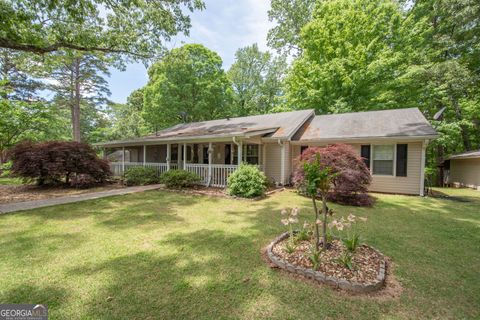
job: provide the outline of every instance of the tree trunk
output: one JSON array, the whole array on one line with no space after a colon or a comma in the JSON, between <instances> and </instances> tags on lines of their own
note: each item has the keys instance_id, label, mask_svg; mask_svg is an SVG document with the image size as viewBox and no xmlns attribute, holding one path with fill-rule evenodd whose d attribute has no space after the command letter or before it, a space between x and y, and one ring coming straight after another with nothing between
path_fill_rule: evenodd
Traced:
<instances>
[{"instance_id":1,"label":"tree trunk","mask_svg":"<svg viewBox=\"0 0 480 320\"><path fill-rule=\"evenodd\" d=\"M327 210L326 199L326 195L322 195L322 211L324 219L323 220L323 249L326 250L327 248L327 235L326 231L327 219Z\"/></svg>"},{"instance_id":2,"label":"tree trunk","mask_svg":"<svg viewBox=\"0 0 480 320\"><path fill-rule=\"evenodd\" d=\"M315 212L315 247L318 252L319 246L319 238L320 240L319 234L319 230L317 222L319 217L318 216L318 212L315 196L312 196L312 200Z\"/></svg>"},{"instance_id":3,"label":"tree trunk","mask_svg":"<svg viewBox=\"0 0 480 320\"><path fill-rule=\"evenodd\" d=\"M81 98L80 85L80 61L79 57L74 59L74 64L73 68L74 72L74 99L72 102L72 122L73 136L73 140L79 142L81 141L80 126L80 102Z\"/></svg>"}]
</instances>

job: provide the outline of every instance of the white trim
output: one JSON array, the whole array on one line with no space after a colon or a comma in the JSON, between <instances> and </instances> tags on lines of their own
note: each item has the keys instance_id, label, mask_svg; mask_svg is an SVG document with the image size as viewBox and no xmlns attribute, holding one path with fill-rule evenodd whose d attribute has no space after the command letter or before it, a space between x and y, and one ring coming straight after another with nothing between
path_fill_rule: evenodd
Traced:
<instances>
[{"instance_id":1,"label":"white trim","mask_svg":"<svg viewBox=\"0 0 480 320\"><path fill-rule=\"evenodd\" d=\"M145 166L146 162L146 145L143 145L143 166Z\"/></svg>"},{"instance_id":2,"label":"white trim","mask_svg":"<svg viewBox=\"0 0 480 320\"><path fill-rule=\"evenodd\" d=\"M211 181L212 177L212 155L214 151L213 148L212 142L210 142L208 148L208 174L207 183L207 187L210 186ZM203 153L202 151L202 155L203 157Z\"/></svg>"},{"instance_id":3,"label":"white trim","mask_svg":"<svg viewBox=\"0 0 480 320\"><path fill-rule=\"evenodd\" d=\"M419 194L420 196L424 196L424 188L425 172L426 152L426 148L428 144L428 140L422 142L421 160L420 183L420 190Z\"/></svg>"},{"instance_id":4,"label":"white trim","mask_svg":"<svg viewBox=\"0 0 480 320\"><path fill-rule=\"evenodd\" d=\"M368 137L350 137L346 138L326 139L313 139L295 140L290 142L295 145L316 144L325 144L325 145L333 143L361 143L365 144L376 143L381 143L388 144L384 141L395 141L416 142L414 141L433 139L438 137L438 135L428 135L424 136L402 136L374 137L376 136Z\"/></svg>"},{"instance_id":5,"label":"white trim","mask_svg":"<svg viewBox=\"0 0 480 320\"><path fill-rule=\"evenodd\" d=\"M396 143L384 143L382 144L371 144L371 160L370 158L371 164L371 174L372 176L385 177L391 177L396 178ZM374 165L373 154L373 150L375 146L381 146L384 145L388 146L393 145L394 148L393 161L392 175L382 174L374 174L374 170L373 163Z\"/></svg>"},{"instance_id":6,"label":"white trim","mask_svg":"<svg viewBox=\"0 0 480 320\"><path fill-rule=\"evenodd\" d=\"M281 142L280 138L279 140L278 138L278 143L281 147L281 184L284 185L285 183L285 142Z\"/></svg>"},{"instance_id":7,"label":"white trim","mask_svg":"<svg viewBox=\"0 0 480 320\"><path fill-rule=\"evenodd\" d=\"M166 160L167 166L167 170L170 170L171 154L171 144L167 144L167 153Z\"/></svg>"}]
</instances>

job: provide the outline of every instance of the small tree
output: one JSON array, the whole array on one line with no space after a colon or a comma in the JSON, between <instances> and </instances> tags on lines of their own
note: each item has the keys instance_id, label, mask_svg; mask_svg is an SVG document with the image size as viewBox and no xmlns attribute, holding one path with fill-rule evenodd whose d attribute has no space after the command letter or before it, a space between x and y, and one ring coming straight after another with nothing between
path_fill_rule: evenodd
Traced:
<instances>
[{"instance_id":1,"label":"small tree","mask_svg":"<svg viewBox=\"0 0 480 320\"><path fill-rule=\"evenodd\" d=\"M49 142L39 143L25 142L17 145L10 151L9 155L13 163L11 170L14 175L27 179L36 181L38 185L49 184L58 184L62 183L69 184L72 177L78 183L79 178L85 181L90 180L89 184L102 183L111 175L108 162L98 158L94 150L87 144L75 142L51 141Z\"/></svg>"},{"instance_id":2,"label":"small tree","mask_svg":"<svg viewBox=\"0 0 480 320\"><path fill-rule=\"evenodd\" d=\"M326 229L327 223L327 215L328 211L327 206L327 197L333 180L336 174L332 173L330 167L322 165L320 158L320 154L317 154L315 159L312 161L306 161L303 163L304 175L304 185L307 195L311 197L315 213L315 233L316 241L315 246L317 251L319 248L319 243L320 239L319 230L319 225L321 221L319 219L319 212L316 201L316 197L320 195L322 202L322 210L323 218L322 227L323 244L322 242L323 249L327 249L327 233Z\"/></svg>"},{"instance_id":3,"label":"small tree","mask_svg":"<svg viewBox=\"0 0 480 320\"><path fill-rule=\"evenodd\" d=\"M368 206L372 204L372 200L367 193L371 180L371 175L369 170L360 156L351 146L343 144L335 144L324 147L312 147L307 149L297 158L298 164L294 172L293 181L297 186L301 186L304 179L304 172L303 163L306 161L310 162L316 159L317 155L320 155L322 165L330 168L332 173L337 173L332 182L332 188L328 195L328 200L343 204L363 206Z\"/></svg>"}]
</instances>

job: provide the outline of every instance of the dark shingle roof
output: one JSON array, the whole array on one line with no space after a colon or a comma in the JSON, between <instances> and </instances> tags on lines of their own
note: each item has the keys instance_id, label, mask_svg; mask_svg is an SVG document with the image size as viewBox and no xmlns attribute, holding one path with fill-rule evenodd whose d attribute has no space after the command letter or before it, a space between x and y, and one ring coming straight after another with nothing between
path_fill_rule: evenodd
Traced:
<instances>
[{"instance_id":1,"label":"dark shingle roof","mask_svg":"<svg viewBox=\"0 0 480 320\"><path fill-rule=\"evenodd\" d=\"M479 150L475 150L462 153L453 155L448 158L449 160L452 159L461 159L476 158L480 158L480 148Z\"/></svg>"},{"instance_id":2,"label":"dark shingle roof","mask_svg":"<svg viewBox=\"0 0 480 320\"><path fill-rule=\"evenodd\" d=\"M406 137L437 136L436 132L423 115L418 108L408 108L404 109L399 109L351 113L324 115L315 116L307 125L294 136L294 140L304 141L317 140L335 140L350 139L373 138Z\"/></svg>"}]
</instances>

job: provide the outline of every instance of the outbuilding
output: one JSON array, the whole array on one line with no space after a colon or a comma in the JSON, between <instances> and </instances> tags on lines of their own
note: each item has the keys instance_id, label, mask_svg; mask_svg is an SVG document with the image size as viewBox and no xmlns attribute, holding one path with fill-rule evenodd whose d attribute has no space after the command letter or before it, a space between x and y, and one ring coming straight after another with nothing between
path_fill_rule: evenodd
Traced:
<instances>
[{"instance_id":1,"label":"outbuilding","mask_svg":"<svg viewBox=\"0 0 480 320\"><path fill-rule=\"evenodd\" d=\"M468 187L478 189L480 190L480 150L470 151L454 155L448 158L445 162L445 168L448 172L447 180L449 184L459 187Z\"/></svg>"}]
</instances>

